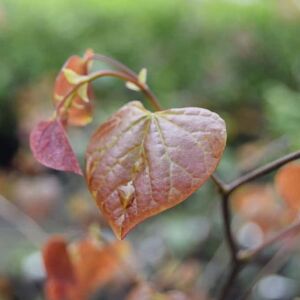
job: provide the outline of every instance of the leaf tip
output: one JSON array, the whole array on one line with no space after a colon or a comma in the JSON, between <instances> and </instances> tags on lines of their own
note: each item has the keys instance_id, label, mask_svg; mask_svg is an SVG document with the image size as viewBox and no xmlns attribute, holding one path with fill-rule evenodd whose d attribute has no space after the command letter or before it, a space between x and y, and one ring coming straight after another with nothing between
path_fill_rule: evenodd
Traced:
<instances>
[{"instance_id":1,"label":"leaf tip","mask_svg":"<svg viewBox=\"0 0 300 300\"><path fill-rule=\"evenodd\" d=\"M147 78L147 70L146 68L142 68L138 75L138 79L140 83L145 84L146 84Z\"/></svg>"},{"instance_id":2,"label":"leaf tip","mask_svg":"<svg viewBox=\"0 0 300 300\"><path fill-rule=\"evenodd\" d=\"M127 83L126 81L126 87L131 90L136 91L140 91L141 90L137 85L133 83L128 81Z\"/></svg>"},{"instance_id":3,"label":"leaf tip","mask_svg":"<svg viewBox=\"0 0 300 300\"><path fill-rule=\"evenodd\" d=\"M119 225L115 224L110 222L110 225L113 231L113 232L118 240L124 240L124 239L127 235L128 232L126 232L125 233L123 224Z\"/></svg>"}]
</instances>

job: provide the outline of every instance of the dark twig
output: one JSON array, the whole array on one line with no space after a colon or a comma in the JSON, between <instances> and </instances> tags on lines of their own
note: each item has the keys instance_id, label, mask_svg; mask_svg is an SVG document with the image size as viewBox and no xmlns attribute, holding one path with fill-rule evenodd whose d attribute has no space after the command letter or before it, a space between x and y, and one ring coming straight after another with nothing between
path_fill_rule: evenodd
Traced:
<instances>
[{"instance_id":1,"label":"dark twig","mask_svg":"<svg viewBox=\"0 0 300 300\"><path fill-rule=\"evenodd\" d=\"M242 267L242 265L235 263L236 264L232 264L230 272L224 285L220 295L220 300L224 300L227 299L230 294L231 289L238 275L240 270Z\"/></svg>"},{"instance_id":2,"label":"dark twig","mask_svg":"<svg viewBox=\"0 0 300 300\"><path fill-rule=\"evenodd\" d=\"M298 151L287 155L272 162L264 166L246 174L240 177L228 185L228 192L231 193L239 187L244 184L259 178L268 174L274 171L287 163L297 159L300 159L300 151Z\"/></svg>"},{"instance_id":3,"label":"dark twig","mask_svg":"<svg viewBox=\"0 0 300 300\"><path fill-rule=\"evenodd\" d=\"M238 261L237 254L237 247L232 233L231 226L231 215L229 199L229 194L227 184L222 181L217 175L212 175L211 177L213 181L217 187L219 191L222 196L222 215L224 223L225 233L226 240L230 251L232 261L235 265Z\"/></svg>"},{"instance_id":4,"label":"dark twig","mask_svg":"<svg viewBox=\"0 0 300 300\"><path fill-rule=\"evenodd\" d=\"M225 237L230 251L232 263L235 265L238 264L237 247L232 233L231 226L231 213L229 205L230 205L228 195L224 194L222 197L222 203L221 201L222 207L222 214L224 222L225 233Z\"/></svg>"},{"instance_id":5,"label":"dark twig","mask_svg":"<svg viewBox=\"0 0 300 300\"><path fill-rule=\"evenodd\" d=\"M220 194L225 195L228 193L228 188L226 183L220 179L217 175L213 174L211 177L212 180L215 184L219 190Z\"/></svg>"},{"instance_id":6,"label":"dark twig","mask_svg":"<svg viewBox=\"0 0 300 300\"><path fill-rule=\"evenodd\" d=\"M239 187L245 184L268 174L276 170L289 162L300 159L300 151L299 151L289 154L253 171L250 172L240 177L228 184L224 182L216 176L212 176L212 179L217 187L222 197L222 213L225 231L225 237L230 251L231 259L231 271L224 286L219 299L223 300L227 299L231 289L241 269L244 267L245 263L250 261L257 255L267 247L278 241L296 233L300 228L300 220L299 220L284 230L280 232L275 236L254 250L239 252L238 248L233 235L231 225L231 213L229 199L230 195Z\"/></svg>"},{"instance_id":7,"label":"dark twig","mask_svg":"<svg viewBox=\"0 0 300 300\"><path fill-rule=\"evenodd\" d=\"M94 55L90 58L93 60L97 60L102 61L109 65L110 65L123 72L126 73L135 79L138 75L124 64L110 57L100 54L92 54Z\"/></svg>"}]
</instances>

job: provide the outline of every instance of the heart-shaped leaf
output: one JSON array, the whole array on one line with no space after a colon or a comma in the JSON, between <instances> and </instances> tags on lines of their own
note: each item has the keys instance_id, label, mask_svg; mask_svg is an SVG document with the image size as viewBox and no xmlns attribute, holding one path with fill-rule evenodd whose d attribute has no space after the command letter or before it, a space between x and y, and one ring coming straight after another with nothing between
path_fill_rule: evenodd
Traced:
<instances>
[{"instance_id":1,"label":"heart-shaped leaf","mask_svg":"<svg viewBox=\"0 0 300 300\"><path fill-rule=\"evenodd\" d=\"M117 112L94 133L88 147L86 156L87 162L86 171L88 185L99 207L111 225L116 235L122 238L136 225L147 218L174 206L184 200L204 183L214 171L222 155L226 141L226 130L224 121L216 114L205 109L197 108L181 108L152 113L146 110L140 102L134 101L126 105Z\"/></svg>"},{"instance_id":2,"label":"heart-shaped leaf","mask_svg":"<svg viewBox=\"0 0 300 300\"><path fill-rule=\"evenodd\" d=\"M59 120L56 119L52 120L39 122L36 127L32 131L30 135L30 146L35 159L45 166L54 169L68 172L72 172L82 176L81 168L69 142L64 128Z\"/></svg>"},{"instance_id":3,"label":"heart-shaped leaf","mask_svg":"<svg viewBox=\"0 0 300 300\"><path fill-rule=\"evenodd\" d=\"M64 97L68 95L75 86L80 83L81 77L83 80L88 73L89 62L93 54L92 50L87 50L83 58L75 55L70 57L64 65L57 77L54 88L54 102L57 107ZM63 107L63 110L59 111L58 114L68 125L79 126L84 126L92 121L92 114L93 106L90 99L92 98L92 90L90 84L84 84L81 88L74 92L66 102L66 107Z\"/></svg>"}]
</instances>

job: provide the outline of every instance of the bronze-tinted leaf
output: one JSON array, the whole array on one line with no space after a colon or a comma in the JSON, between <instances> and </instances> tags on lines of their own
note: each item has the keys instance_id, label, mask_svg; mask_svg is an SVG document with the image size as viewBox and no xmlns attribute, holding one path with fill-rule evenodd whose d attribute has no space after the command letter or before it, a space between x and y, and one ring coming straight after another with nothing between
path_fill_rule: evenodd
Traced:
<instances>
[{"instance_id":1,"label":"bronze-tinted leaf","mask_svg":"<svg viewBox=\"0 0 300 300\"><path fill-rule=\"evenodd\" d=\"M46 244L43 249L43 255L45 267L48 277L49 278L59 278L64 279L68 278L68 280L74 280L74 272L71 261L68 254L66 241L62 237L58 236L52 236Z\"/></svg>"},{"instance_id":2,"label":"bronze-tinted leaf","mask_svg":"<svg viewBox=\"0 0 300 300\"><path fill-rule=\"evenodd\" d=\"M118 277L119 274L123 274L128 266L126 262L130 253L130 247L128 243L124 241L116 241L110 244L106 245L101 244L98 240L90 237L68 245L64 238L59 236L52 236L43 248L43 258L47 277L45 285L45 293L48 300L87 300L99 288Z\"/></svg>"},{"instance_id":3,"label":"bronze-tinted leaf","mask_svg":"<svg viewBox=\"0 0 300 300\"><path fill-rule=\"evenodd\" d=\"M35 158L43 165L53 169L69 172L73 172L79 175L83 175L76 157L73 151L69 142L65 131L62 125L59 120L55 119L48 121L43 121L37 124L37 125L32 131L30 137L30 146L33 154Z\"/></svg>"},{"instance_id":4,"label":"bronze-tinted leaf","mask_svg":"<svg viewBox=\"0 0 300 300\"><path fill-rule=\"evenodd\" d=\"M144 108L140 102L134 101L126 105L117 112L94 133L88 147L86 156L87 162L86 168L88 185L106 219L108 220L117 236L123 238L133 227L147 218L157 214L183 201L206 181L214 171L222 155L226 141L226 130L224 122L218 115L205 109L197 108L181 108L152 113Z\"/></svg>"},{"instance_id":5,"label":"bronze-tinted leaf","mask_svg":"<svg viewBox=\"0 0 300 300\"><path fill-rule=\"evenodd\" d=\"M68 125L79 126L83 126L91 122L92 116L93 105L91 101L92 96L92 92L91 85L89 84L87 85L83 85L80 89L76 91L70 99L70 105L66 108L58 112L59 116L63 118ZM54 102L57 107L60 102L77 84L70 82L66 76L65 70L72 71L79 76L84 76L88 74L88 70L89 60L93 53L91 50L87 50L84 57L82 58L79 56L71 56L64 65L57 77L54 88Z\"/></svg>"},{"instance_id":6,"label":"bronze-tinted leaf","mask_svg":"<svg viewBox=\"0 0 300 300\"><path fill-rule=\"evenodd\" d=\"M282 197L285 201L289 207L295 211L300 212L300 163L294 162L295 163L290 163L281 168L277 173L275 178L275 182L276 188L278 192Z\"/></svg>"},{"instance_id":7,"label":"bronze-tinted leaf","mask_svg":"<svg viewBox=\"0 0 300 300\"><path fill-rule=\"evenodd\" d=\"M115 241L114 243L107 245L103 245L97 241L91 238L86 238L88 239L81 240L73 244L71 248L71 255L78 282L78 288L82 296L87 300L89 295L115 278L119 272L124 273L124 261L128 258L130 251L129 244L124 241Z\"/></svg>"}]
</instances>

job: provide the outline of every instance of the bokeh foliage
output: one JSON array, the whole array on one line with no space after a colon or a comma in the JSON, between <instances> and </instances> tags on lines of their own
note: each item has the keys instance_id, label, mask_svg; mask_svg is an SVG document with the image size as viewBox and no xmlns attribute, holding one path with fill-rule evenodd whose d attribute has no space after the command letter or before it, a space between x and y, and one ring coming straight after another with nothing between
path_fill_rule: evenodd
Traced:
<instances>
[{"instance_id":1,"label":"bokeh foliage","mask_svg":"<svg viewBox=\"0 0 300 300\"><path fill-rule=\"evenodd\" d=\"M299 118L288 118L286 126L276 125L281 122L281 116L275 113L277 102L268 98L280 97L282 101L290 95L280 93L281 89L290 90L297 98L299 91L300 71L299 48L300 12L292 1L212 1L154 0L150 2L116 0L58 1L17 0L13 1L4 0L1 6L0 41L0 106L1 133L7 130L8 119L11 121L13 114L8 118L7 108L13 106L15 94L21 86L35 81L44 74L55 74L67 57L72 53L82 53L89 47L100 53L108 54L124 62L137 70L145 66L150 70L149 82L165 106L181 106L192 105L208 107L217 111L228 119L229 131L232 142L264 136L274 138L285 134L286 127L294 127ZM110 101L114 100L117 105L125 98L124 90L118 89L109 84L101 88L102 94ZM128 100L137 96L129 93ZM261 130L265 122L270 125ZM300 139L299 134L292 139Z\"/></svg>"}]
</instances>

